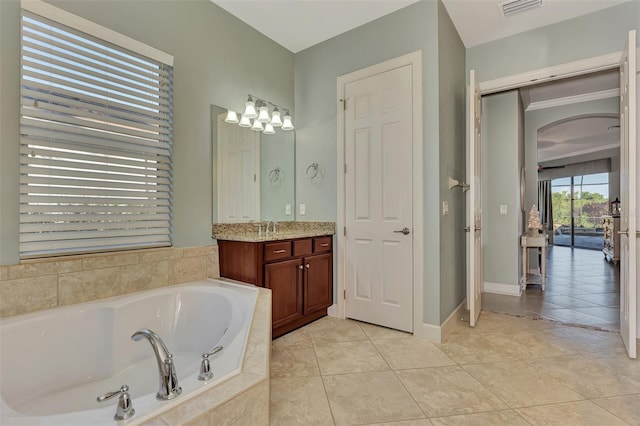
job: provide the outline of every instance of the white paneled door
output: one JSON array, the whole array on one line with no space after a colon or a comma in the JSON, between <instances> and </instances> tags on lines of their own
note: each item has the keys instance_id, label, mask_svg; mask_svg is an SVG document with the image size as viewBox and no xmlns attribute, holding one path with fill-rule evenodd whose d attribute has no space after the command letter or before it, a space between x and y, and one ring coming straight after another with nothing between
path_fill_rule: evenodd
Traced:
<instances>
[{"instance_id":1,"label":"white paneled door","mask_svg":"<svg viewBox=\"0 0 640 426\"><path fill-rule=\"evenodd\" d=\"M244 128L234 124L224 123L225 114L221 114L217 119L218 155L217 167L218 171L218 221L223 223L238 222L247 222L253 220L260 220L259 144L260 140L260 134L248 128Z\"/></svg>"},{"instance_id":2,"label":"white paneled door","mask_svg":"<svg viewBox=\"0 0 640 426\"><path fill-rule=\"evenodd\" d=\"M637 109L636 74L637 70L636 45L636 30L630 32L624 49L620 69L620 146L620 191L621 195L620 242L621 247L620 262L621 267L620 298L620 327L621 335L630 358L636 358L636 295L637 287L636 283L637 249L637 222L638 218L637 207L637 138L636 129Z\"/></svg>"},{"instance_id":3,"label":"white paneled door","mask_svg":"<svg viewBox=\"0 0 640 426\"><path fill-rule=\"evenodd\" d=\"M467 99L467 110L468 114L467 123L468 134L467 139L467 179L470 185L467 194L467 278L467 302L470 313L470 324L473 328L478 320L481 309L481 299L483 280L483 260L481 230L482 207L481 202L482 198L481 159L481 96L476 82L475 71L471 69Z\"/></svg>"},{"instance_id":4,"label":"white paneled door","mask_svg":"<svg viewBox=\"0 0 640 426\"><path fill-rule=\"evenodd\" d=\"M407 65L345 84L345 221L346 227L345 250L345 263L346 317L409 332L413 332L413 285L412 148L412 65Z\"/></svg>"}]
</instances>

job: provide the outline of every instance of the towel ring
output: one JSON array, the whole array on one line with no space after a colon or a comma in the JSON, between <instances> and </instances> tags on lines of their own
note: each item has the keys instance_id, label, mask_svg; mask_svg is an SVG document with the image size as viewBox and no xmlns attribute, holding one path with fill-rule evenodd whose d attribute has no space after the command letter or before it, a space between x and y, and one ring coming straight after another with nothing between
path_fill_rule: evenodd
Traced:
<instances>
[{"instance_id":1,"label":"towel ring","mask_svg":"<svg viewBox=\"0 0 640 426\"><path fill-rule=\"evenodd\" d=\"M269 179L272 183L276 183L280 182L281 178L282 171L281 170L279 167L277 167L275 168L269 172Z\"/></svg>"},{"instance_id":2,"label":"towel ring","mask_svg":"<svg viewBox=\"0 0 640 426\"><path fill-rule=\"evenodd\" d=\"M319 163L315 162L308 166L306 170L306 175L311 179L313 179L317 177L319 172L318 167L319 169Z\"/></svg>"}]
</instances>

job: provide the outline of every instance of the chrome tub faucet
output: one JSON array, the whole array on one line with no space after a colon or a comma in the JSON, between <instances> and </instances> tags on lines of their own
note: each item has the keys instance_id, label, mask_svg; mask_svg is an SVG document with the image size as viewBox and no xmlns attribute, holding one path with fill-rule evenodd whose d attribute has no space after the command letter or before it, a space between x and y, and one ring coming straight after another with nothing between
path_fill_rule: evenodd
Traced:
<instances>
[{"instance_id":1,"label":"chrome tub faucet","mask_svg":"<svg viewBox=\"0 0 640 426\"><path fill-rule=\"evenodd\" d=\"M166 346L158 334L148 329L140 329L131 336L131 340L138 341L144 339L148 340L154 352L158 366L159 374L159 390L155 397L160 400L169 400L178 396L183 391L179 385L172 354L168 350Z\"/></svg>"}]
</instances>

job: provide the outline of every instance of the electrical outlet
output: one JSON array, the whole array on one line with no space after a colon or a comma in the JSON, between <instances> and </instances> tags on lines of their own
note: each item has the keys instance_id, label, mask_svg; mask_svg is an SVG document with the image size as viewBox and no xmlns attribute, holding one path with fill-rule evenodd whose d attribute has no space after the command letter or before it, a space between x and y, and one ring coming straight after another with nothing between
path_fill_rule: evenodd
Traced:
<instances>
[{"instance_id":1,"label":"electrical outlet","mask_svg":"<svg viewBox=\"0 0 640 426\"><path fill-rule=\"evenodd\" d=\"M449 208L448 201L442 201L442 215L444 216L448 214Z\"/></svg>"},{"instance_id":2,"label":"electrical outlet","mask_svg":"<svg viewBox=\"0 0 640 426\"><path fill-rule=\"evenodd\" d=\"M500 205L500 214L503 215L507 215L508 213L508 209L507 205Z\"/></svg>"},{"instance_id":3,"label":"electrical outlet","mask_svg":"<svg viewBox=\"0 0 640 426\"><path fill-rule=\"evenodd\" d=\"M300 215L305 215L306 213L306 204L300 204L299 207L299 211Z\"/></svg>"},{"instance_id":4,"label":"electrical outlet","mask_svg":"<svg viewBox=\"0 0 640 426\"><path fill-rule=\"evenodd\" d=\"M286 204L285 207L285 215L291 215L291 204Z\"/></svg>"}]
</instances>

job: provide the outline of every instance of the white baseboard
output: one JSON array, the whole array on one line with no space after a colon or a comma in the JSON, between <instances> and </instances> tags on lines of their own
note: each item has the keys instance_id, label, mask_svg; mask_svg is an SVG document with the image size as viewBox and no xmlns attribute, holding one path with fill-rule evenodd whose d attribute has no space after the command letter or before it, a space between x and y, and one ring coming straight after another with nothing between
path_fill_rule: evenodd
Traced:
<instances>
[{"instance_id":1,"label":"white baseboard","mask_svg":"<svg viewBox=\"0 0 640 426\"><path fill-rule=\"evenodd\" d=\"M453 330L457 321L462 317L466 315L466 299L464 299L453 311L446 320L442 323L441 328L441 342L444 342L446 338Z\"/></svg>"},{"instance_id":2,"label":"white baseboard","mask_svg":"<svg viewBox=\"0 0 640 426\"><path fill-rule=\"evenodd\" d=\"M418 326L414 327L413 335L418 338L425 339L437 343L441 343L441 328L442 327L424 323L420 323Z\"/></svg>"},{"instance_id":3,"label":"white baseboard","mask_svg":"<svg viewBox=\"0 0 640 426\"><path fill-rule=\"evenodd\" d=\"M417 327L414 327L414 337L425 339L437 343L442 343L446 337L453 329L458 318L466 312L466 298L458 305L443 323L439 326L424 323L420 323Z\"/></svg>"},{"instance_id":4,"label":"white baseboard","mask_svg":"<svg viewBox=\"0 0 640 426\"><path fill-rule=\"evenodd\" d=\"M521 296L521 286L519 285L504 284L500 283L484 282L484 292L489 293L502 294L506 295Z\"/></svg>"},{"instance_id":5,"label":"white baseboard","mask_svg":"<svg viewBox=\"0 0 640 426\"><path fill-rule=\"evenodd\" d=\"M330 306L327 308L327 312L328 316L334 317L336 318L340 318L340 316L338 314L338 308L337 304L334 303L334 304Z\"/></svg>"}]
</instances>

